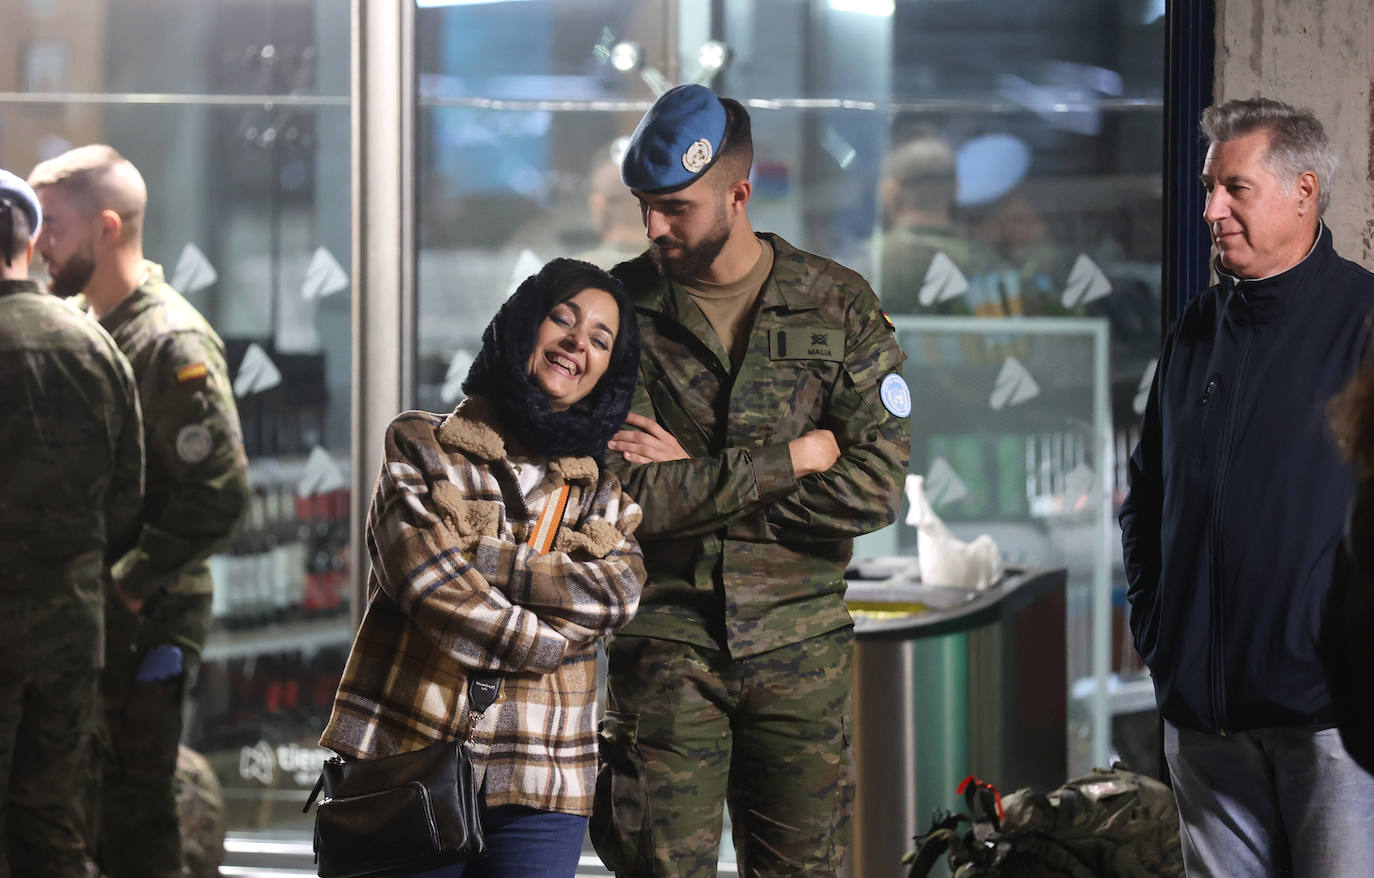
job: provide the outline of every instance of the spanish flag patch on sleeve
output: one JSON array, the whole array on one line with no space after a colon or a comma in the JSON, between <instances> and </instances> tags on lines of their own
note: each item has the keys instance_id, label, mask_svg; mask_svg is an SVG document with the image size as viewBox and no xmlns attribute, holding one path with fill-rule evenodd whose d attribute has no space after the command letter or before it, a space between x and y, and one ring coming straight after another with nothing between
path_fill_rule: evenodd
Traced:
<instances>
[{"instance_id":1,"label":"spanish flag patch on sleeve","mask_svg":"<svg viewBox=\"0 0 1374 878\"><path fill-rule=\"evenodd\" d=\"M206 365L203 362L191 364L178 368L176 372L177 382L182 383L200 378L206 377L207 373Z\"/></svg>"}]
</instances>

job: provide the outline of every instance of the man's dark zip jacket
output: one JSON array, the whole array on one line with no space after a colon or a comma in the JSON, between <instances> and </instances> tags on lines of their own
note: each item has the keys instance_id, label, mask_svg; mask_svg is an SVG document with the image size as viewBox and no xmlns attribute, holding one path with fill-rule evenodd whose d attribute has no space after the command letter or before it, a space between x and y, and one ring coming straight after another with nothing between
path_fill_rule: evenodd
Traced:
<instances>
[{"instance_id":1,"label":"man's dark zip jacket","mask_svg":"<svg viewBox=\"0 0 1374 878\"><path fill-rule=\"evenodd\" d=\"M1136 647L1152 672L1161 715L1175 726L1218 734L1268 727L1319 727L1333 724L1330 698L1317 649L1323 605L1335 571L1346 508L1354 489L1352 473L1340 458L1325 426L1324 405L1353 375L1369 345L1368 317L1374 305L1374 275L1334 253L1330 231L1322 225L1310 255L1288 271L1256 281L1226 276L1191 303L1166 336L1142 425L1140 441L1129 462L1130 490L1120 510L1131 629Z\"/></svg>"}]
</instances>

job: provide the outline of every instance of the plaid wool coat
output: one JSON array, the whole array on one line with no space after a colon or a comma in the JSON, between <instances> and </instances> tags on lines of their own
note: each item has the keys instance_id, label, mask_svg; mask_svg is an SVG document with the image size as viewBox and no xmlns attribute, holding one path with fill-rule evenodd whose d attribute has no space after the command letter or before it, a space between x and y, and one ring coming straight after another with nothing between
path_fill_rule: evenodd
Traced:
<instances>
[{"instance_id":1,"label":"plaid wool coat","mask_svg":"<svg viewBox=\"0 0 1374 878\"><path fill-rule=\"evenodd\" d=\"M348 758L378 758L473 734L469 747L488 805L514 804L583 816L591 813L597 751L595 729L596 641L625 624L636 610L644 576L641 552L633 533L641 518L640 507L621 491L618 480L587 457L551 457L541 482L523 496L502 433L489 406L480 397L470 397L448 416L410 411L394 419L385 438L385 456L367 521L366 539L372 565L367 610L353 645L321 744ZM551 550L541 555L526 543L547 501L565 482L571 489ZM468 675L473 669L501 671L500 697L473 726L468 709Z\"/></svg>"}]
</instances>

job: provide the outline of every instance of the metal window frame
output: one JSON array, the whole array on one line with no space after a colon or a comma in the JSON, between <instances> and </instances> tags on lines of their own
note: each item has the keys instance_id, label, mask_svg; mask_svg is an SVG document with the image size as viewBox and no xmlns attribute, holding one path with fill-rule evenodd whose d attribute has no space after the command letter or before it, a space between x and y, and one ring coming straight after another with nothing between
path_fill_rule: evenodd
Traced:
<instances>
[{"instance_id":1,"label":"metal window frame","mask_svg":"<svg viewBox=\"0 0 1374 878\"><path fill-rule=\"evenodd\" d=\"M1198 129L1201 112L1213 102L1215 39L1215 0L1169 0L1166 7L1165 66L1164 210L1163 215L1165 247L1161 299L1161 336L1165 333L1190 300L1206 287L1209 270L1210 240L1203 217L1204 193L1198 180L1206 150Z\"/></svg>"},{"instance_id":2,"label":"metal window frame","mask_svg":"<svg viewBox=\"0 0 1374 878\"><path fill-rule=\"evenodd\" d=\"M362 533L375 477L382 460L385 429L393 417L413 404L416 339L417 216L414 189L416 163L415 129L417 84L414 45L414 0L354 0L352 5L351 136L352 271L354 296L352 301L351 516L352 623L356 629L365 605L368 557Z\"/></svg>"}]
</instances>

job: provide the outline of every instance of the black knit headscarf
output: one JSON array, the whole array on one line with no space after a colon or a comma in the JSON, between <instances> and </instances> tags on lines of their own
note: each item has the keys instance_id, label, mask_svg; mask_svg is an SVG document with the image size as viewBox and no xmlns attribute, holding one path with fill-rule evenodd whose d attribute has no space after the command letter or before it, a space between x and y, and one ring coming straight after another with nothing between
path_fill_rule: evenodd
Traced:
<instances>
[{"instance_id":1,"label":"black knit headscarf","mask_svg":"<svg viewBox=\"0 0 1374 878\"><path fill-rule=\"evenodd\" d=\"M620 281L592 264L561 257L552 261L522 283L498 311L483 333L482 346L461 388L466 394L482 396L494 407L503 425L530 451L545 456L591 456L600 462L612 435L620 429L629 410L637 381L640 352L638 327L633 304ZM588 288L601 289L613 296L619 308L619 324L607 368L592 392L564 411L554 411L547 396L529 375L528 364L540 326L554 307Z\"/></svg>"}]
</instances>

